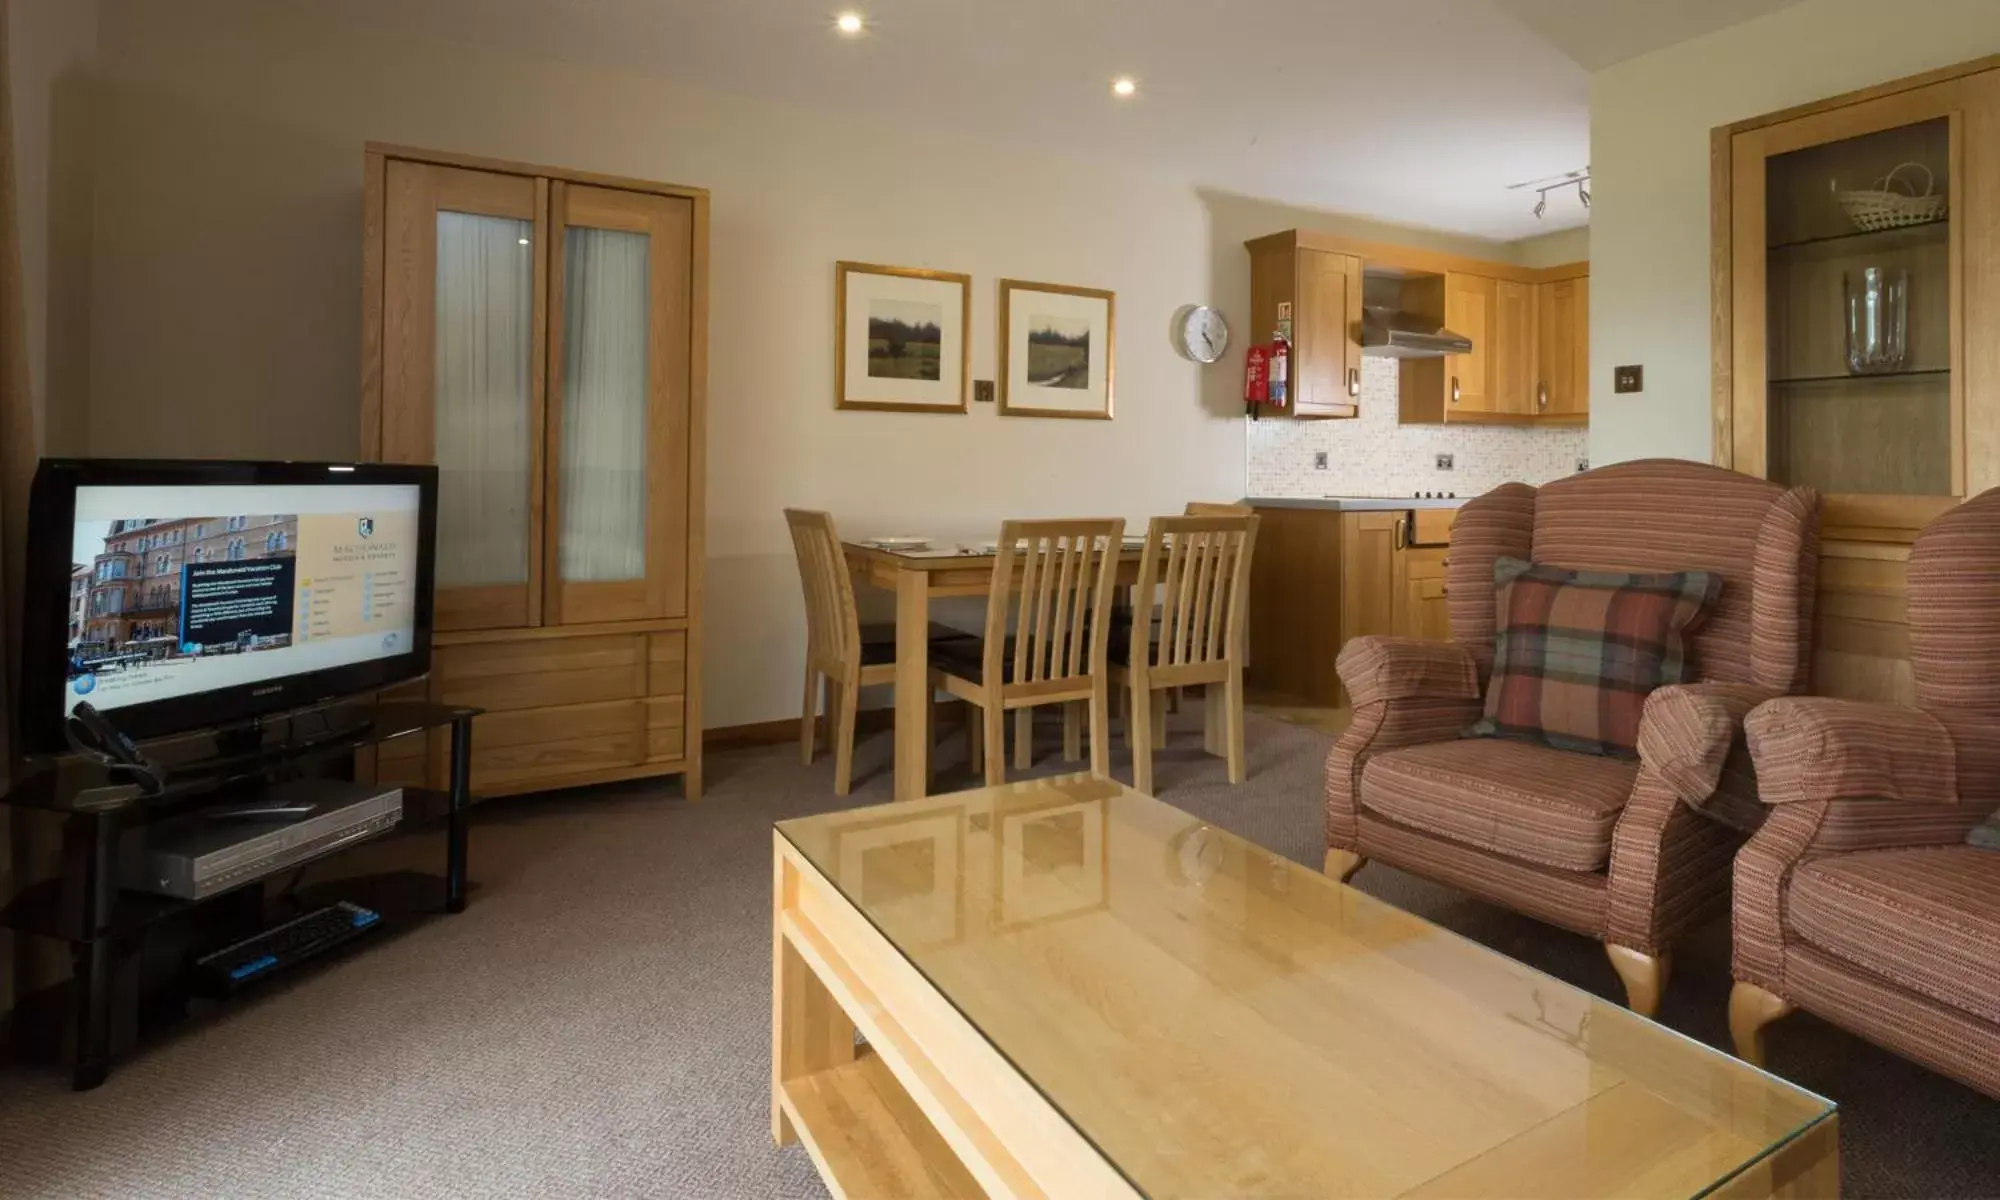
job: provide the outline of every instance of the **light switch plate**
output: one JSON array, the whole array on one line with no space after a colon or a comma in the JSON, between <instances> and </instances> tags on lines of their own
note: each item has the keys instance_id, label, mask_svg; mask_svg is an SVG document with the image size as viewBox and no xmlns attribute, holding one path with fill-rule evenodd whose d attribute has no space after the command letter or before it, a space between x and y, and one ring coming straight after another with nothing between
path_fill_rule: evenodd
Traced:
<instances>
[{"instance_id":1,"label":"light switch plate","mask_svg":"<svg viewBox=\"0 0 2000 1200\"><path fill-rule=\"evenodd\" d=\"M1313 463L1315 470L1324 470L1328 469L1329 463L1329 456L1327 451L1318 451L1314 453Z\"/></svg>"},{"instance_id":2,"label":"light switch plate","mask_svg":"<svg viewBox=\"0 0 2000 1200\"><path fill-rule=\"evenodd\" d=\"M1623 365L1614 367L1614 393L1638 393L1643 391L1643 367L1639 365Z\"/></svg>"},{"instance_id":3,"label":"light switch plate","mask_svg":"<svg viewBox=\"0 0 2000 1200\"><path fill-rule=\"evenodd\" d=\"M973 398L976 403L995 403L995 383L991 380L975 380L973 387Z\"/></svg>"}]
</instances>

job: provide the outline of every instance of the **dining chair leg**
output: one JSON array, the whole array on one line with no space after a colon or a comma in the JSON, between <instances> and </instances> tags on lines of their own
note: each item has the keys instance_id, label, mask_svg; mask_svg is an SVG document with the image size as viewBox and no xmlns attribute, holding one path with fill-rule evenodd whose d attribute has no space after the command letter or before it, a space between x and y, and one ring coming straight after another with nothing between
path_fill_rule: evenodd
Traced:
<instances>
[{"instance_id":1,"label":"dining chair leg","mask_svg":"<svg viewBox=\"0 0 2000 1200\"><path fill-rule=\"evenodd\" d=\"M1130 683L1131 690L1128 700L1127 732L1131 747L1135 791L1151 795L1153 786L1152 765L1153 716L1156 707L1140 679L1135 676Z\"/></svg>"},{"instance_id":2,"label":"dining chair leg","mask_svg":"<svg viewBox=\"0 0 2000 1200\"><path fill-rule=\"evenodd\" d=\"M1014 766L1018 770L1026 770L1032 767L1034 758L1033 751L1033 707L1023 707L1015 710L1014 724L1015 728Z\"/></svg>"},{"instance_id":3,"label":"dining chair leg","mask_svg":"<svg viewBox=\"0 0 2000 1200\"><path fill-rule=\"evenodd\" d=\"M1093 686L1093 697L1087 702L1089 719L1090 768L1093 774L1106 778L1111 778L1110 735L1109 713L1111 689L1108 680L1100 673ZM1078 705L1074 703L1068 707L1073 713Z\"/></svg>"},{"instance_id":4,"label":"dining chair leg","mask_svg":"<svg viewBox=\"0 0 2000 1200\"><path fill-rule=\"evenodd\" d=\"M983 711L977 706L965 701L965 734L968 770L976 776L983 771Z\"/></svg>"},{"instance_id":5,"label":"dining chair leg","mask_svg":"<svg viewBox=\"0 0 2000 1200\"><path fill-rule=\"evenodd\" d=\"M1227 705L1225 684L1218 682L1213 682L1204 685L1203 700L1204 734L1203 745L1205 753L1217 757L1223 757L1227 755L1226 713Z\"/></svg>"},{"instance_id":6,"label":"dining chair leg","mask_svg":"<svg viewBox=\"0 0 2000 1200\"><path fill-rule=\"evenodd\" d=\"M998 700L996 696L991 706L982 706L980 719L983 723L984 780L988 786L997 786L1005 783L1006 757L1005 724L1005 713Z\"/></svg>"},{"instance_id":7,"label":"dining chair leg","mask_svg":"<svg viewBox=\"0 0 2000 1200\"><path fill-rule=\"evenodd\" d=\"M1167 740L1167 716L1169 712L1169 694L1172 689L1149 689L1153 738L1155 745L1164 745Z\"/></svg>"},{"instance_id":8,"label":"dining chair leg","mask_svg":"<svg viewBox=\"0 0 2000 1200\"><path fill-rule=\"evenodd\" d=\"M1224 686L1223 700L1229 783L1241 784L1247 776L1243 677L1239 667L1230 671Z\"/></svg>"},{"instance_id":9,"label":"dining chair leg","mask_svg":"<svg viewBox=\"0 0 2000 1200\"><path fill-rule=\"evenodd\" d=\"M1067 763L1079 762L1083 757L1082 743L1083 731L1083 710L1089 702L1073 701L1063 704L1063 760Z\"/></svg>"},{"instance_id":10,"label":"dining chair leg","mask_svg":"<svg viewBox=\"0 0 2000 1200\"><path fill-rule=\"evenodd\" d=\"M851 772L857 720L859 681L857 672L840 682L838 723L835 733L835 793L840 796L849 795L851 788Z\"/></svg>"},{"instance_id":11,"label":"dining chair leg","mask_svg":"<svg viewBox=\"0 0 2000 1200\"><path fill-rule=\"evenodd\" d=\"M818 713L820 697L820 673L810 665L806 668L801 723L801 765L810 766L813 762L818 740Z\"/></svg>"}]
</instances>

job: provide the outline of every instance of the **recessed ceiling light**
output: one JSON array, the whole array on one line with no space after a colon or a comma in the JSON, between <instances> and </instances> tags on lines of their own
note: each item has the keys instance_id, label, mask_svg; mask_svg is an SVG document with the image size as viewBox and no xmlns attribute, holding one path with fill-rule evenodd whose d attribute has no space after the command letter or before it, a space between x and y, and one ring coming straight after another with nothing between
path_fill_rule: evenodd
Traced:
<instances>
[{"instance_id":1,"label":"recessed ceiling light","mask_svg":"<svg viewBox=\"0 0 2000 1200\"><path fill-rule=\"evenodd\" d=\"M844 35L851 36L857 35L862 31L864 24L862 17L856 12L849 11L839 14L835 22L837 30Z\"/></svg>"},{"instance_id":2,"label":"recessed ceiling light","mask_svg":"<svg viewBox=\"0 0 2000 1200\"><path fill-rule=\"evenodd\" d=\"M1121 97L1130 97L1136 94L1137 88L1136 82L1130 76L1123 76L1113 81L1111 88L1114 95Z\"/></svg>"}]
</instances>

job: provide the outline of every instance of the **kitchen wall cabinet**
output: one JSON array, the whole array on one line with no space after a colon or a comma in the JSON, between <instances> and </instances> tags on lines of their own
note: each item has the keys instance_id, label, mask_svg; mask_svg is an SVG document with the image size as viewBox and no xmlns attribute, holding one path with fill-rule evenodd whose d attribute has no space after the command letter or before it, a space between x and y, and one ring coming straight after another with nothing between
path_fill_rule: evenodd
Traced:
<instances>
[{"instance_id":1,"label":"kitchen wall cabinet","mask_svg":"<svg viewBox=\"0 0 2000 1200\"><path fill-rule=\"evenodd\" d=\"M1338 707L1348 703L1334 667L1340 650L1351 638L1374 634L1449 640L1450 632L1444 597L1444 564L1454 509L1359 511L1260 505L1258 555L1253 565L1249 682L1260 695L1317 706Z\"/></svg>"},{"instance_id":2,"label":"kitchen wall cabinet","mask_svg":"<svg viewBox=\"0 0 2000 1200\"><path fill-rule=\"evenodd\" d=\"M1252 243L1252 300L1249 337L1252 343L1269 343L1275 330L1280 302L1292 304L1293 336L1289 366L1290 403L1286 410L1267 410L1273 414L1309 419L1357 416L1361 365L1359 329L1361 318L1363 264L1358 256L1302 245L1291 235L1276 235Z\"/></svg>"},{"instance_id":3,"label":"kitchen wall cabinet","mask_svg":"<svg viewBox=\"0 0 2000 1200\"><path fill-rule=\"evenodd\" d=\"M1533 414L1553 422L1587 419L1589 408L1589 276L1575 278L1546 281L1536 285L1536 355L1538 368Z\"/></svg>"},{"instance_id":4,"label":"kitchen wall cabinet","mask_svg":"<svg viewBox=\"0 0 2000 1200\"><path fill-rule=\"evenodd\" d=\"M1915 698L1903 597L1907 556L1917 530L1964 498L2000 484L2000 74L2000 72L1987 59L1712 130L1713 458L1720 465L1788 484L1812 485L1824 493L1814 687L1825 694L1908 703ZM1907 199L1857 213L1849 206L1888 186ZM1886 287L1875 306L1865 300L1870 272Z\"/></svg>"},{"instance_id":5,"label":"kitchen wall cabinet","mask_svg":"<svg viewBox=\"0 0 2000 1200\"><path fill-rule=\"evenodd\" d=\"M412 694L488 710L475 723L471 781L480 796L662 774L682 774L689 796L700 792L700 619L707 194L701 190L371 145L364 169L363 456L438 465L440 478L433 672ZM448 758L441 740L408 739L384 748L372 766L382 779L441 786Z\"/></svg>"}]
</instances>

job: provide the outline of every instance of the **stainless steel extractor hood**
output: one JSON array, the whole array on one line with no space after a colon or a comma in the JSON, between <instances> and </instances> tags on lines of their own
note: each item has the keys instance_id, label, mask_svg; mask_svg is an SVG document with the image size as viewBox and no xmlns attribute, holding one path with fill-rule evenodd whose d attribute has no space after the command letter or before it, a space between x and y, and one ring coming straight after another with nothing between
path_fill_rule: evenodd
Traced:
<instances>
[{"instance_id":1,"label":"stainless steel extractor hood","mask_svg":"<svg viewBox=\"0 0 2000 1200\"><path fill-rule=\"evenodd\" d=\"M1401 358L1420 358L1469 353L1473 348L1470 339L1440 327L1435 320L1389 307L1367 306L1363 309L1361 345L1363 354L1369 356Z\"/></svg>"}]
</instances>

